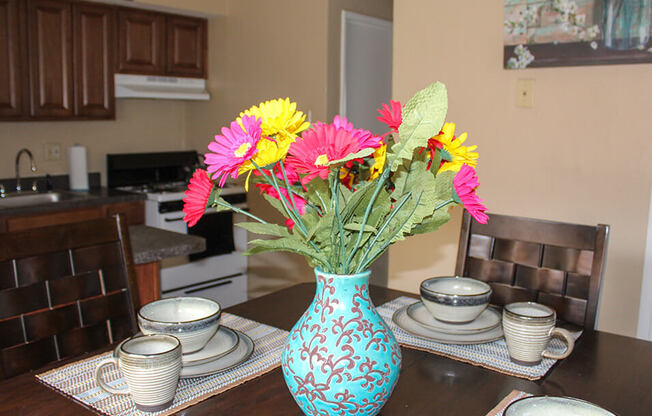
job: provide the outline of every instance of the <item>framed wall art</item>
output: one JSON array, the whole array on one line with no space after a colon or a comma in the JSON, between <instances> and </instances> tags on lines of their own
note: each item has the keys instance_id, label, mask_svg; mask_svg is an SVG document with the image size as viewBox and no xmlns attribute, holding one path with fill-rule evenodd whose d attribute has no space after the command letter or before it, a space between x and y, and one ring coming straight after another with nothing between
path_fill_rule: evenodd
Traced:
<instances>
[{"instance_id":1,"label":"framed wall art","mask_svg":"<svg viewBox=\"0 0 652 416\"><path fill-rule=\"evenodd\" d=\"M504 67L508 69L520 69L534 67L645 63L652 63L652 0L504 0Z\"/></svg>"}]
</instances>

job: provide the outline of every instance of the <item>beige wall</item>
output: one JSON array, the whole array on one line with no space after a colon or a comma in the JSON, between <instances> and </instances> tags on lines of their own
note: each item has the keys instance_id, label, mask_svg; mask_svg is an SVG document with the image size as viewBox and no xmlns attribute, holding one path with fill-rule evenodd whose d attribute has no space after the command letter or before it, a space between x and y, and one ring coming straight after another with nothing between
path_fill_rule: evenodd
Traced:
<instances>
[{"instance_id":1,"label":"beige wall","mask_svg":"<svg viewBox=\"0 0 652 416\"><path fill-rule=\"evenodd\" d=\"M230 0L226 4L227 16L210 19L209 42L211 46L209 53L209 89L213 99L207 103L189 103L186 108L186 136L190 147L203 151L215 134L237 116L239 112L264 100L291 97L305 113L311 112L313 120L324 119L326 114L326 49L327 39L326 0L308 2L300 0L252 0L244 1ZM258 294L291 282L313 280L312 272L301 256L285 253L270 253L249 257L249 290L251 294ZM256 190L249 193L249 205L253 213L267 219L283 220L259 195Z\"/></svg>"},{"instance_id":2,"label":"beige wall","mask_svg":"<svg viewBox=\"0 0 652 416\"><path fill-rule=\"evenodd\" d=\"M469 142L479 145L480 195L493 212L589 224L605 223L612 225L599 321L599 329L634 336L637 321L652 173L652 151L651 130L652 64L534 69L514 71L502 70L502 2L412 0L396 2L394 18L394 97L403 100L432 81L441 80L449 89L450 109L448 119L456 122L460 130L469 132ZM420 278L453 273L459 226L457 221L444 231L408 240L392 248L390 254L390 285L415 292ZM515 108L516 82L520 78L535 79L535 107L530 109Z\"/></svg>"},{"instance_id":3,"label":"beige wall","mask_svg":"<svg viewBox=\"0 0 652 416\"><path fill-rule=\"evenodd\" d=\"M0 139L2 143L2 150L0 154L0 178L14 177L14 162L17 151L25 146L33 152L38 170L35 174L30 173L25 159L22 165L21 176L27 177L36 175L41 176L46 173L55 174L67 174L66 148L77 142L88 147L88 169L92 172L101 172L102 180L106 181L105 169L107 153L141 152L175 150L183 149L185 137L185 103L176 101L142 100L116 100L116 120L112 121L13 122L0 122ZM62 158L58 161L45 161L44 143L57 143L61 145Z\"/></svg>"}]
</instances>

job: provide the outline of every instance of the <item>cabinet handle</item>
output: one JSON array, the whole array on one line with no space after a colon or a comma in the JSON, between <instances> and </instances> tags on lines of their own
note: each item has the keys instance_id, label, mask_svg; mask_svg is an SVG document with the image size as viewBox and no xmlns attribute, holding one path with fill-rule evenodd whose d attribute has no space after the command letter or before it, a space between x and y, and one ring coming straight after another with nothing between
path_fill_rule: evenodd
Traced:
<instances>
[{"instance_id":1,"label":"cabinet handle","mask_svg":"<svg viewBox=\"0 0 652 416\"><path fill-rule=\"evenodd\" d=\"M164 221L167 222L171 222L182 221L183 219L183 217L180 217L176 218L165 218Z\"/></svg>"},{"instance_id":2,"label":"cabinet handle","mask_svg":"<svg viewBox=\"0 0 652 416\"><path fill-rule=\"evenodd\" d=\"M225 281L216 283L212 285L202 287L186 291L185 290L185 294L190 294L208 289L220 286L231 284L234 281L228 280L230 281Z\"/></svg>"}]
</instances>

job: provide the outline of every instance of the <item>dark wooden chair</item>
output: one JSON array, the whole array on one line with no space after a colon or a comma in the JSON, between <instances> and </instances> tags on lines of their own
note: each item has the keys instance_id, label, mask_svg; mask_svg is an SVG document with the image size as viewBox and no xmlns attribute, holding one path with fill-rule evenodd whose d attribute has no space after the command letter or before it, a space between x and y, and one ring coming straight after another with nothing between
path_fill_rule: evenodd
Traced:
<instances>
[{"instance_id":1,"label":"dark wooden chair","mask_svg":"<svg viewBox=\"0 0 652 416\"><path fill-rule=\"evenodd\" d=\"M127 337L137 331L135 312L138 302L128 236L126 226L119 216L109 218L0 234L0 379L8 378L43 366L49 363L96 349Z\"/></svg>"},{"instance_id":2,"label":"dark wooden chair","mask_svg":"<svg viewBox=\"0 0 652 416\"><path fill-rule=\"evenodd\" d=\"M493 290L491 303L501 306L517 301L533 301L548 305L556 310L559 319L585 328L594 328L605 260L609 229L608 225L589 226L494 214L490 214L489 224L479 224L465 211L462 223L456 268L456 275L471 277L488 282Z\"/></svg>"}]
</instances>

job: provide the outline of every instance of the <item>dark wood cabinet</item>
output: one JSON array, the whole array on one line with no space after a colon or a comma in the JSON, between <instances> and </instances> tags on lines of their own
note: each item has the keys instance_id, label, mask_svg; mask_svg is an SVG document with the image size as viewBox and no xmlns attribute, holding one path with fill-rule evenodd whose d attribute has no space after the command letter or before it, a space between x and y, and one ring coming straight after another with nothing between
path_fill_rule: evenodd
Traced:
<instances>
[{"instance_id":1,"label":"dark wood cabinet","mask_svg":"<svg viewBox=\"0 0 652 416\"><path fill-rule=\"evenodd\" d=\"M206 72L206 55L207 39L206 20L195 18L179 16L168 16L167 21L167 73L173 75L195 77L203 77Z\"/></svg>"},{"instance_id":2,"label":"dark wood cabinet","mask_svg":"<svg viewBox=\"0 0 652 416\"><path fill-rule=\"evenodd\" d=\"M115 118L114 72L135 74L180 76L204 78L207 74L207 20L203 19L78 0L0 0L0 120L77 120L110 119Z\"/></svg>"},{"instance_id":3,"label":"dark wood cabinet","mask_svg":"<svg viewBox=\"0 0 652 416\"><path fill-rule=\"evenodd\" d=\"M74 103L75 115L97 118L113 118L115 113L114 82L114 45L115 9L97 4L79 3L73 5L74 67Z\"/></svg>"},{"instance_id":4,"label":"dark wood cabinet","mask_svg":"<svg viewBox=\"0 0 652 416\"><path fill-rule=\"evenodd\" d=\"M119 48L118 71L125 73L148 74L156 74L161 75L165 74L165 15L154 12L123 8L118 11L118 28Z\"/></svg>"},{"instance_id":5,"label":"dark wood cabinet","mask_svg":"<svg viewBox=\"0 0 652 416\"><path fill-rule=\"evenodd\" d=\"M28 0L27 5L27 19L30 92L30 115L36 117L68 117L73 115L72 38L71 15L71 7L70 3L58 0Z\"/></svg>"},{"instance_id":6,"label":"dark wood cabinet","mask_svg":"<svg viewBox=\"0 0 652 416\"><path fill-rule=\"evenodd\" d=\"M0 118L20 116L24 114L23 97L25 90L23 73L24 69L23 51L21 47L19 29L19 13L17 0L0 0Z\"/></svg>"}]
</instances>

